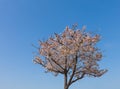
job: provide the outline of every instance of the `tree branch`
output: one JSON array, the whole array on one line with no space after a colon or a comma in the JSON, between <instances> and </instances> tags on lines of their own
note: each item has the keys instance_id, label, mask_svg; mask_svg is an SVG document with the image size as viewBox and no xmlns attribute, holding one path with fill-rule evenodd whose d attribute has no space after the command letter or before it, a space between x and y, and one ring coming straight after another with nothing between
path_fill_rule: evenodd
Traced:
<instances>
[{"instance_id":1,"label":"tree branch","mask_svg":"<svg viewBox=\"0 0 120 89\"><path fill-rule=\"evenodd\" d=\"M70 85L75 73L76 69L77 59L77 54L76 56L74 66L73 71L71 75L69 80L68 85Z\"/></svg>"},{"instance_id":2,"label":"tree branch","mask_svg":"<svg viewBox=\"0 0 120 89\"><path fill-rule=\"evenodd\" d=\"M71 81L70 85L71 84L77 81L78 80L82 79L84 77L85 73L84 73L81 75L82 76L72 81Z\"/></svg>"},{"instance_id":3,"label":"tree branch","mask_svg":"<svg viewBox=\"0 0 120 89\"><path fill-rule=\"evenodd\" d=\"M53 70L51 71L57 72L63 74L64 74L64 70L63 72L55 68L51 62L49 59L48 60L52 67L54 67L55 69L56 70L52 69L47 69L49 70Z\"/></svg>"},{"instance_id":4,"label":"tree branch","mask_svg":"<svg viewBox=\"0 0 120 89\"><path fill-rule=\"evenodd\" d=\"M53 59L51 58L52 61L57 65L64 71L65 69L58 63Z\"/></svg>"}]
</instances>

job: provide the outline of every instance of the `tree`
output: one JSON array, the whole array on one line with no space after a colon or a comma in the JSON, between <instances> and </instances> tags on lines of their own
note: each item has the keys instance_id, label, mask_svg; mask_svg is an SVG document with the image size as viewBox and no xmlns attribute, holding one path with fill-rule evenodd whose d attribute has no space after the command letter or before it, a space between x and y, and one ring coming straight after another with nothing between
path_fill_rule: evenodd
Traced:
<instances>
[{"instance_id":1,"label":"tree","mask_svg":"<svg viewBox=\"0 0 120 89\"><path fill-rule=\"evenodd\" d=\"M35 63L42 65L48 72L52 72L53 73L57 76L59 74L65 75L64 76L64 89L68 89L70 86L70 85L83 78L86 76L90 76L99 77L103 75L107 70L101 69L100 70L98 62L102 59L102 52L96 47L96 43L98 43L100 39L100 35L96 34L96 35L91 34L88 32L86 32L84 27L80 30L73 26L72 30L68 27L66 27L66 28L62 34L57 34L55 33L53 37L51 37L46 41L42 42L41 40L40 43L40 48L38 49L39 53L40 54L36 56L34 60Z\"/></svg>"}]
</instances>

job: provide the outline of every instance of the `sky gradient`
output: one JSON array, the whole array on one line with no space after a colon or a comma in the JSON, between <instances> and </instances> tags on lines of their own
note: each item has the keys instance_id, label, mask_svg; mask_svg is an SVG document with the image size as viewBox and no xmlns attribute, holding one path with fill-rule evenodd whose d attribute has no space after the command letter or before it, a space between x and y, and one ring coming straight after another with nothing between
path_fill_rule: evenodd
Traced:
<instances>
[{"instance_id":1,"label":"sky gradient","mask_svg":"<svg viewBox=\"0 0 120 89\"><path fill-rule=\"evenodd\" d=\"M51 36L54 32L59 33L63 32L66 26L70 26L71 27L73 23L78 23L78 27L81 28L84 24L87 28L86 31L90 31L101 34L102 38L98 45L103 52L104 56L102 61L100 62L101 68L106 68L109 70L106 74L99 78L85 78L77 82L70 87L70 89L120 89L120 62L120 6L120 0L0 0L0 89L63 89L63 76L54 77L51 73L44 73L44 69L41 68L41 66L33 64L34 52L38 50L31 45L33 44L39 47L38 40L44 40Z\"/></svg>"}]
</instances>

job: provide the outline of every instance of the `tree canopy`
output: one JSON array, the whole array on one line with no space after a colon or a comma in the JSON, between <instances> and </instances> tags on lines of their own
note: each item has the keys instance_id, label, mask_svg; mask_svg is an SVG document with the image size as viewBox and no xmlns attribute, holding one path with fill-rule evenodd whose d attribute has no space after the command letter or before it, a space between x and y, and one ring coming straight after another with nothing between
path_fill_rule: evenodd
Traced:
<instances>
[{"instance_id":1,"label":"tree canopy","mask_svg":"<svg viewBox=\"0 0 120 89\"><path fill-rule=\"evenodd\" d=\"M90 76L99 77L103 75L107 70L103 69L100 69L100 67L98 63L102 58L102 53L100 49L96 47L96 45L100 40L100 35L98 34L94 34L94 35L87 32L86 31L84 27L80 30L81 29L76 29L76 27L70 28L67 26L64 31L64 32L60 34L56 34L56 33L45 41L38 41L40 42L40 46L38 50L39 51L39 55L36 56L34 60L35 63L42 65L48 72L52 72L53 73L57 76L59 74L65 75L64 76L64 89L68 89L70 85L86 76Z\"/></svg>"}]
</instances>

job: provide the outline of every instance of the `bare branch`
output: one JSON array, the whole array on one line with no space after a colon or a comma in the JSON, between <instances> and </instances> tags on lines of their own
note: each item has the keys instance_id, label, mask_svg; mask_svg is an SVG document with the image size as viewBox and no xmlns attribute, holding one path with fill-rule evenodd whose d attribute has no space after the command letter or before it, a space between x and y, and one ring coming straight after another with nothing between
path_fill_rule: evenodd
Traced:
<instances>
[{"instance_id":1,"label":"bare branch","mask_svg":"<svg viewBox=\"0 0 120 89\"><path fill-rule=\"evenodd\" d=\"M71 84L83 78L85 74L84 72L81 76L82 77L79 77L71 82Z\"/></svg>"}]
</instances>

